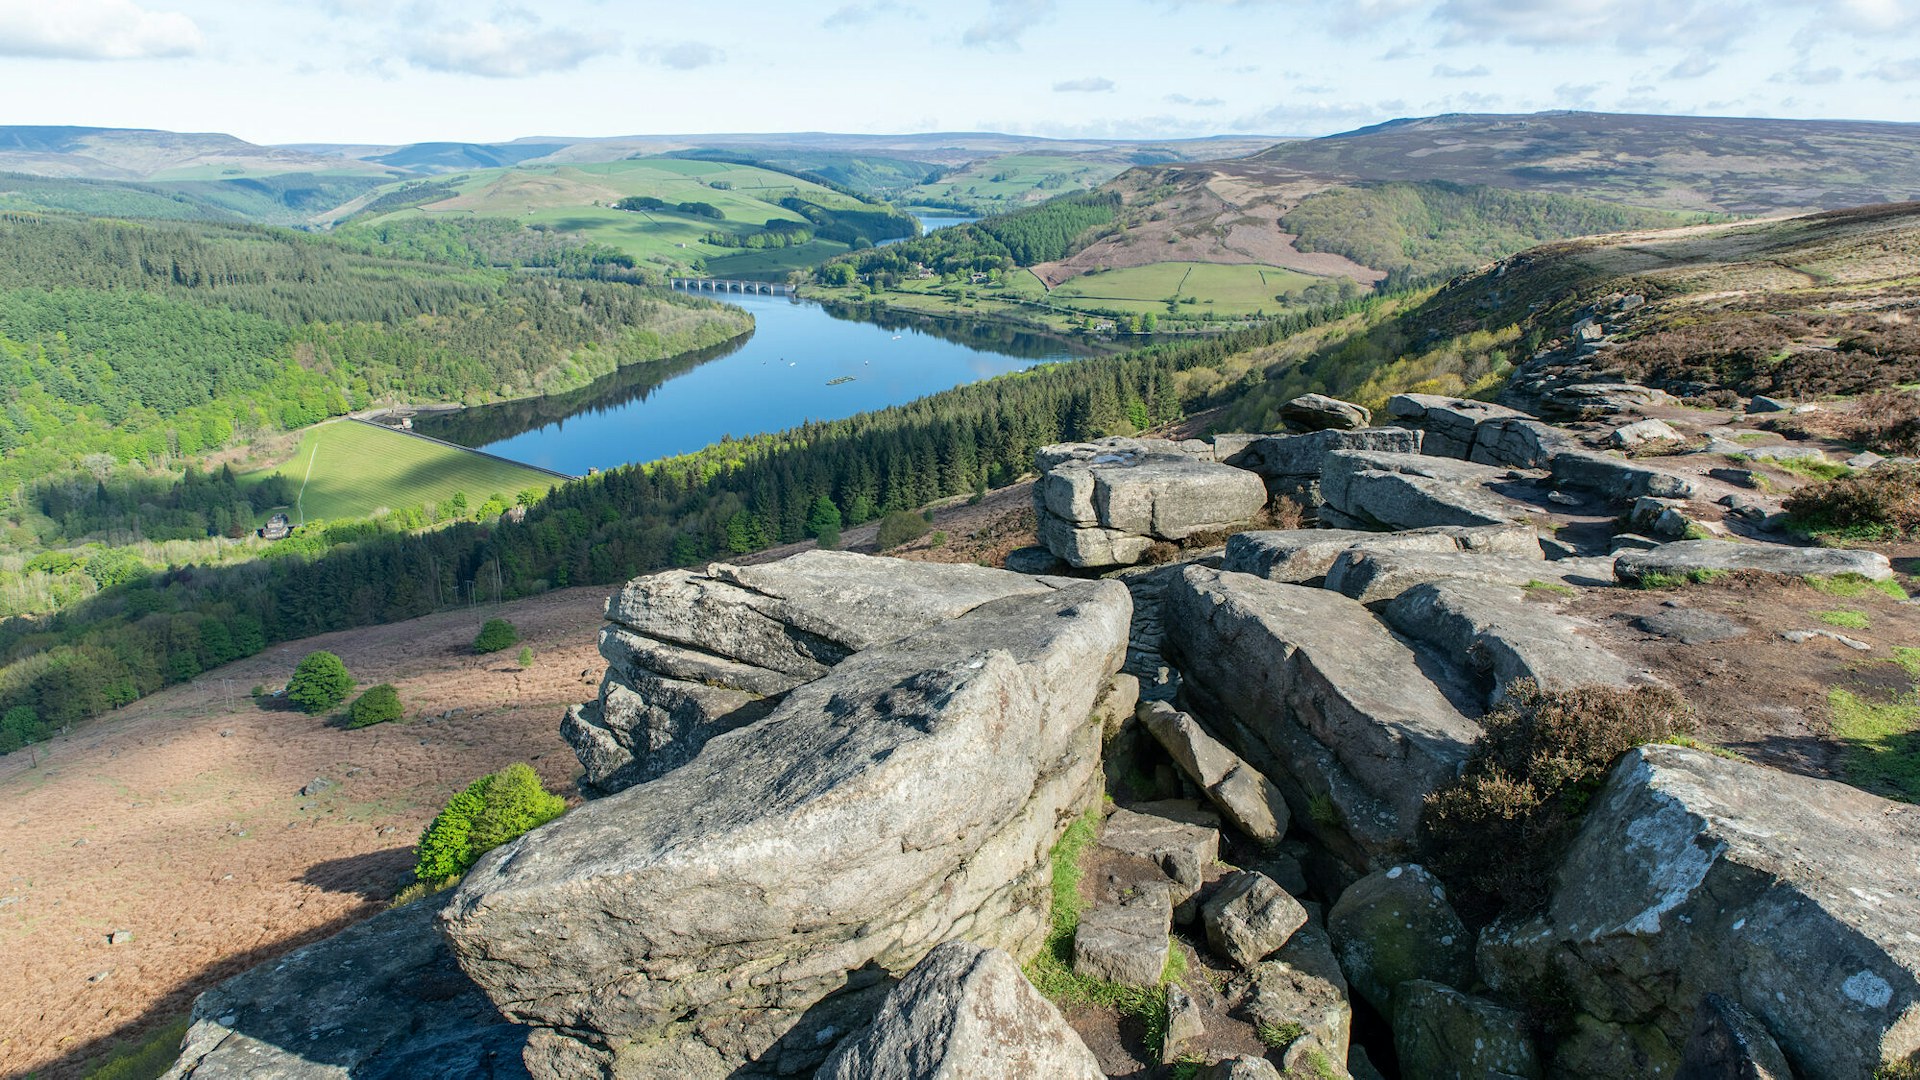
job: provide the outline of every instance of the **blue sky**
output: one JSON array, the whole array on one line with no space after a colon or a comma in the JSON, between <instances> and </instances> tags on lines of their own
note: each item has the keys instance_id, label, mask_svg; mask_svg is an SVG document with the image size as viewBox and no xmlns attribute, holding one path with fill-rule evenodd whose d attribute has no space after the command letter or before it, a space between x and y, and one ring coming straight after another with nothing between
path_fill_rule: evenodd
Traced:
<instances>
[{"instance_id":1,"label":"blue sky","mask_svg":"<svg viewBox=\"0 0 1920 1080\"><path fill-rule=\"evenodd\" d=\"M1920 0L926 0L626 3L592 0L497 5L420 0L0 0L0 123L129 126L228 132L259 143L497 140L520 136L818 130L860 132L991 130L1051 136L1162 137L1226 134L1318 135L1401 116L1457 111L1521 112L1557 108L1724 115L1920 120Z\"/></svg>"}]
</instances>

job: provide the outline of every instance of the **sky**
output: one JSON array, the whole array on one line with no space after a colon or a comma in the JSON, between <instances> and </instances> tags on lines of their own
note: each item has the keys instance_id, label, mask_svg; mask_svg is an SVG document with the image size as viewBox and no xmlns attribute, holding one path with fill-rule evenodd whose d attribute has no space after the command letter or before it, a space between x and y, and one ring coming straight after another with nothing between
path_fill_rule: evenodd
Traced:
<instances>
[{"instance_id":1,"label":"sky","mask_svg":"<svg viewBox=\"0 0 1920 1080\"><path fill-rule=\"evenodd\" d=\"M582 0L496 5L438 0L0 0L0 124L62 124L225 132L261 144L508 140L514 137L805 131L861 132L989 131L1071 138L1164 138L1215 135L1318 136L1408 115L1565 109L1730 116L1920 120L1920 0L863 0L640 3Z\"/></svg>"}]
</instances>

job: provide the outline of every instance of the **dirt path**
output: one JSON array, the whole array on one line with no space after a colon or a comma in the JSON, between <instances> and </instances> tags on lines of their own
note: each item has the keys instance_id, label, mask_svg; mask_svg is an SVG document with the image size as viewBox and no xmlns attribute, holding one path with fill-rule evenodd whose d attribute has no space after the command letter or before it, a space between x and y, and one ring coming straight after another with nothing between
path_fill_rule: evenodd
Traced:
<instances>
[{"instance_id":1,"label":"dirt path","mask_svg":"<svg viewBox=\"0 0 1920 1080\"><path fill-rule=\"evenodd\" d=\"M594 647L606 586L561 591L473 613L448 613L284 644L150 697L43 747L37 769L24 752L0 758L0 1075L70 1076L114 1038L133 1037L184 1014L194 995L220 979L376 911L404 879L418 833L452 791L515 760L530 760L552 787L571 796L579 766L556 732L565 705L591 697L603 665ZM339 653L363 686L392 681L408 709L407 721L351 732L297 712L261 710L248 697L252 685L280 686L300 657L315 647ZM534 654L532 667L521 670L514 649L482 658L469 647L481 620L496 613L511 619ZM109 944L115 931L130 932L130 941Z\"/></svg>"}]
</instances>

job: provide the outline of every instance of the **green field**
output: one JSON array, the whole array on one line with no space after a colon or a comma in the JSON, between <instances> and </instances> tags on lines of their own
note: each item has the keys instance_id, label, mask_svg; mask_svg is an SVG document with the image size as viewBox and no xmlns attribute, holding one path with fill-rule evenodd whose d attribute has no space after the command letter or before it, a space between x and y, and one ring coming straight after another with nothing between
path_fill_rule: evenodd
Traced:
<instances>
[{"instance_id":1,"label":"green field","mask_svg":"<svg viewBox=\"0 0 1920 1080\"><path fill-rule=\"evenodd\" d=\"M457 492L463 492L473 507L495 494L505 495L510 503L523 490L543 492L560 481L550 474L390 430L342 419L307 429L292 460L250 476L260 479L274 471L286 476L301 493L295 519L308 521L371 517L383 509L444 504Z\"/></svg>"},{"instance_id":2,"label":"green field","mask_svg":"<svg viewBox=\"0 0 1920 1080\"><path fill-rule=\"evenodd\" d=\"M1062 194L1093 188L1120 174L1127 167L1119 161L1080 155L1018 153L974 161L965 168L934 183L913 187L898 200L903 205L926 199L967 203L982 213L1000 213Z\"/></svg>"},{"instance_id":3,"label":"green field","mask_svg":"<svg viewBox=\"0 0 1920 1080\"><path fill-rule=\"evenodd\" d=\"M508 218L576 233L645 260L680 269L700 260L714 276L783 277L788 270L809 266L848 249L842 244L819 240L795 249L744 250L708 244L701 238L711 231L753 232L770 220L802 221L802 216L777 204L792 195L829 209L871 209L836 191L774 171L731 163L670 158L646 158L604 163L525 167L478 171L448 177L457 192L452 198L370 219L377 222L397 217L462 214ZM719 220L667 211L632 212L612 209L612 204L626 196L652 196L670 203L705 202L726 215Z\"/></svg>"},{"instance_id":4,"label":"green field","mask_svg":"<svg viewBox=\"0 0 1920 1080\"><path fill-rule=\"evenodd\" d=\"M1273 266L1171 262L1085 274L1057 286L1049 294L1031 274L1013 276L1008 287L1009 294L1031 300L1047 299L1057 305L1084 310L1117 310L1137 314L1152 312L1163 317L1169 316L1166 302L1169 297L1194 298L1195 304L1178 304L1176 317L1210 313L1224 317L1275 313L1284 305L1277 297L1298 292L1322 279Z\"/></svg>"}]
</instances>

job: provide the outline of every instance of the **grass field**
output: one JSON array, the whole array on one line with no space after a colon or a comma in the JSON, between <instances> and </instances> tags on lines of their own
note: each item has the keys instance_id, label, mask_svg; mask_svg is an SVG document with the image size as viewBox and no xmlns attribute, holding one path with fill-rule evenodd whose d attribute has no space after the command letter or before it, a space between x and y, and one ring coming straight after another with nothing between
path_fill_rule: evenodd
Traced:
<instances>
[{"instance_id":1,"label":"grass field","mask_svg":"<svg viewBox=\"0 0 1920 1080\"><path fill-rule=\"evenodd\" d=\"M707 244L701 238L716 227L738 232L757 230L769 220L800 221L802 216L777 204L784 198L795 195L827 208L854 209L862 205L838 192L774 171L731 163L670 158L647 158L604 163L539 166L477 171L451 177L458 189L455 197L386 216L466 214L507 218L578 233L644 260L681 267L702 259L715 276L783 277L788 270L809 266L847 250L846 245L822 241L788 250L746 251ZM653 196L669 203L706 202L726 215L718 220L666 211L632 212L611 209L613 203L627 196Z\"/></svg>"},{"instance_id":2,"label":"grass field","mask_svg":"<svg viewBox=\"0 0 1920 1080\"><path fill-rule=\"evenodd\" d=\"M935 183L919 185L903 195L902 204L920 199L955 200L971 203L983 212L996 213L1063 194L1098 186L1124 170L1124 164L1082 156L1032 153L1018 153L976 161Z\"/></svg>"},{"instance_id":3,"label":"grass field","mask_svg":"<svg viewBox=\"0 0 1920 1080\"><path fill-rule=\"evenodd\" d=\"M495 494L506 495L510 502L520 491L532 489L542 493L560 480L550 474L364 423L343 420L321 424L305 431L292 461L249 475L258 480L276 471L287 477L301 493L296 521L372 517L378 510L446 503L456 492L463 492L473 507Z\"/></svg>"},{"instance_id":4,"label":"grass field","mask_svg":"<svg viewBox=\"0 0 1920 1080\"><path fill-rule=\"evenodd\" d=\"M1007 287L1010 294L1028 300L1048 299L1057 305L1079 309L1121 310L1129 313L1169 315L1165 301L1170 297L1194 298L1195 303L1178 305L1179 318L1208 313L1225 317L1277 312L1283 305L1275 297L1298 292L1321 279L1272 266L1169 262L1082 275L1053 289L1050 295L1032 274L1014 276Z\"/></svg>"}]
</instances>

